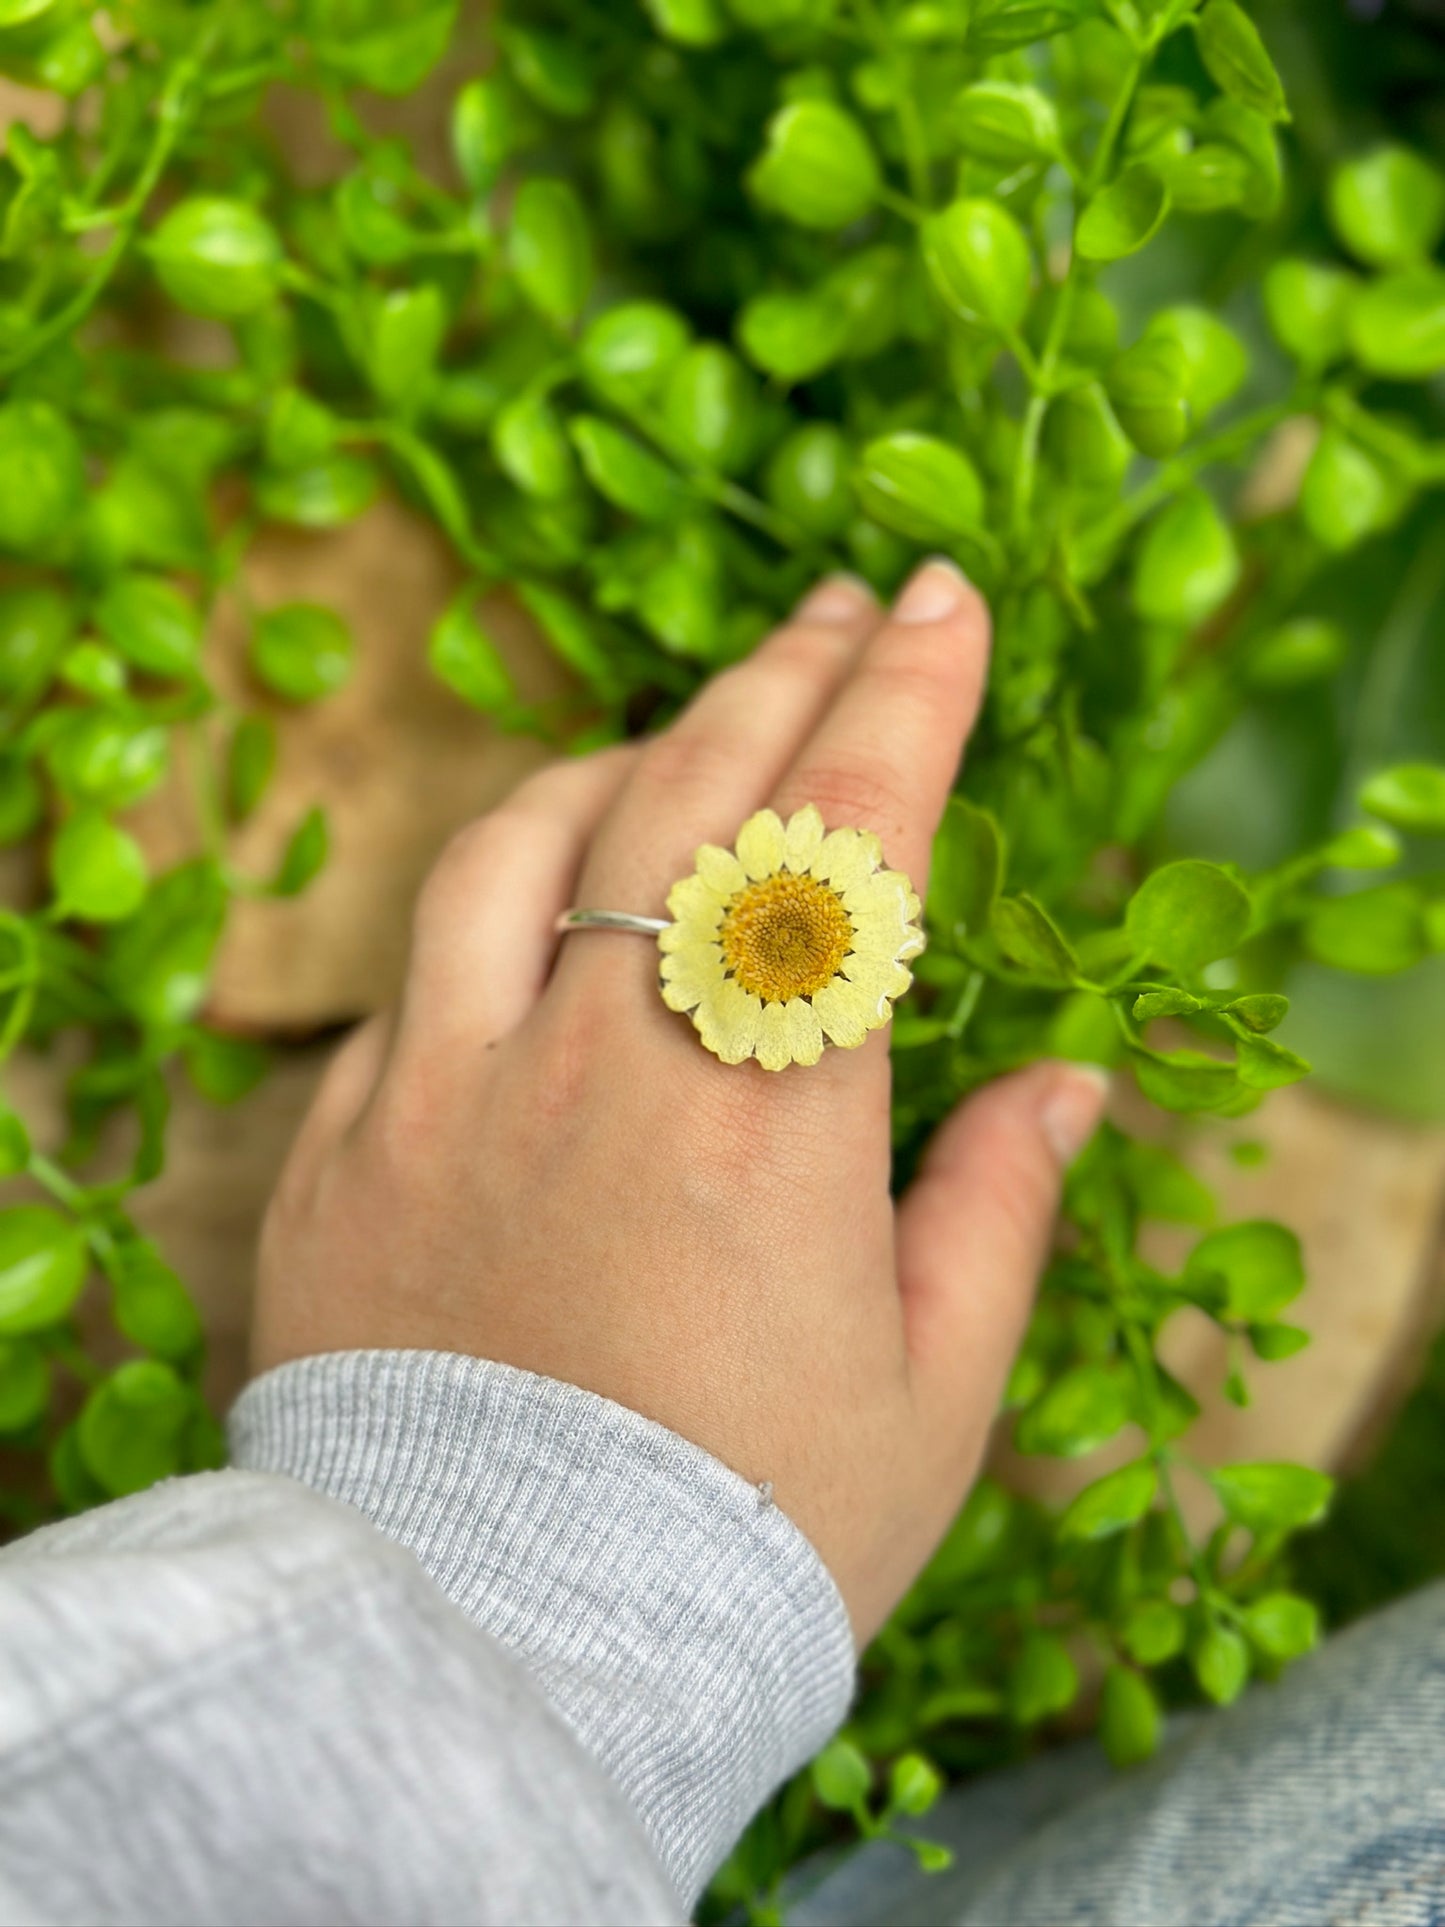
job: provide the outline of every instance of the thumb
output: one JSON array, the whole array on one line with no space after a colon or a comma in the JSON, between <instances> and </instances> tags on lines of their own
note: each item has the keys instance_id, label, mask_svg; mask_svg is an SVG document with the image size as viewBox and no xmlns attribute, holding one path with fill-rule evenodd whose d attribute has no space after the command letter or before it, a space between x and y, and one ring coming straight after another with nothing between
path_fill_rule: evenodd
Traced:
<instances>
[{"instance_id":1,"label":"thumb","mask_svg":"<svg viewBox=\"0 0 1445 1927\"><path fill-rule=\"evenodd\" d=\"M900 1204L897 1227L898 1274L909 1350L920 1407L938 1414L961 1446L977 1447L992 1420L1052 1243L1064 1172L1100 1123L1108 1092L1108 1076L1098 1066L1044 1061L993 1083L957 1107L936 1131L919 1172Z\"/></svg>"}]
</instances>

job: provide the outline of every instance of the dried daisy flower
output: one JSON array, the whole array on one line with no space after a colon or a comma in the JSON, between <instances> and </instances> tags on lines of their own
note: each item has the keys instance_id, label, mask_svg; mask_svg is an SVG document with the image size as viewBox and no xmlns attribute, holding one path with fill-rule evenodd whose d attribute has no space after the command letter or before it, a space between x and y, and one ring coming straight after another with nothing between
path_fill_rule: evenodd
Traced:
<instances>
[{"instance_id":1,"label":"dried daisy flower","mask_svg":"<svg viewBox=\"0 0 1445 1927\"><path fill-rule=\"evenodd\" d=\"M819 810L810 803L784 823L773 809L759 810L740 828L734 852L706 843L696 851L694 873L675 884L666 901L673 922L660 933L662 996L670 1009L689 1015L705 1046L727 1064L754 1058L768 1071L818 1061L827 1043L854 1049L891 1020L892 1004L913 982L907 964L926 944L916 920L922 908L906 874L884 869L881 843L873 833L845 827L826 832Z\"/></svg>"}]
</instances>

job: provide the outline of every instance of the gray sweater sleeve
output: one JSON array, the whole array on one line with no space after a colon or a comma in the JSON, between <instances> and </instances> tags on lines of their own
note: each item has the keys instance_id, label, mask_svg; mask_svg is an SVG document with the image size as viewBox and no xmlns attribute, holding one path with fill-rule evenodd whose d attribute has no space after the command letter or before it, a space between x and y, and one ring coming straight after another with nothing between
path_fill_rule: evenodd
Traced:
<instances>
[{"instance_id":1,"label":"gray sweater sleeve","mask_svg":"<svg viewBox=\"0 0 1445 1927\"><path fill-rule=\"evenodd\" d=\"M644 1922L680 1920L753 1811L841 1722L852 1689L854 1649L842 1600L805 1538L753 1487L674 1434L596 1395L507 1367L439 1353L373 1352L316 1357L271 1372L246 1389L231 1418L234 1471L178 1481L24 1540L0 1556L0 1919L54 1922Z\"/></svg>"}]
</instances>

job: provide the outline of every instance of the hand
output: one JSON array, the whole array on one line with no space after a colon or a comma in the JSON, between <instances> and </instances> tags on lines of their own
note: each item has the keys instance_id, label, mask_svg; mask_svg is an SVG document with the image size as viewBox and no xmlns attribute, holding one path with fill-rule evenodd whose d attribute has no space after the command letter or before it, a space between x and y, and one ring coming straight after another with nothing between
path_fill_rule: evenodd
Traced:
<instances>
[{"instance_id":1,"label":"hand","mask_svg":"<svg viewBox=\"0 0 1445 1927\"><path fill-rule=\"evenodd\" d=\"M448 1350L498 1360L589 1388L663 1423L774 1493L834 1573L861 1645L875 1632L926 1561L973 1480L1051 1235L1062 1168L1095 1127L1104 1096L1099 1073L1040 1063L980 1092L943 1123L907 1196L891 1200L888 1032L780 1073L720 1063L657 994L658 953L645 937L591 932L555 937L554 918L571 903L655 914L703 841L730 845L742 820L769 801L784 815L812 800L829 824L876 829L887 859L924 889L931 843L980 699L989 639L984 603L948 564L920 569L889 616L851 580L828 581L747 661L717 676L659 738L545 769L451 843L422 891L401 1007L364 1025L339 1052L296 1143L264 1227L254 1350L258 1370L310 1353L380 1346Z\"/></svg>"}]
</instances>

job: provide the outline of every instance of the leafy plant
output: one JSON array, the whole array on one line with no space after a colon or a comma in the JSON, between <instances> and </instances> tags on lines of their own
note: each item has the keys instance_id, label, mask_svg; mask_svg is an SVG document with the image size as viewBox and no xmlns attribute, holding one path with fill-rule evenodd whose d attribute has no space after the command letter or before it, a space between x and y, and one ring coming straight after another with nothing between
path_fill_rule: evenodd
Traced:
<instances>
[{"instance_id":1,"label":"leafy plant","mask_svg":"<svg viewBox=\"0 0 1445 1927\"><path fill-rule=\"evenodd\" d=\"M430 664L461 701L576 752L670 713L705 675L744 654L820 571L848 565L889 593L928 549L956 556L992 597L998 636L987 712L937 845L919 997L893 1027L899 1176L961 1093L1045 1052L1120 1066L1167 1112L1237 1119L1309 1067L1278 1035L1292 958L1388 975L1445 948L1445 881L1418 866L1384 881L1408 839L1445 833L1445 772L1430 764L1366 770L1358 820L1266 869L1157 857L1169 795L1258 691L1302 691L1340 667L1343 636L1302 600L1323 572L1445 482L1445 450L1400 400L1445 369L1445 176L1419 153L1391 144L1347 158L1328 182L1336 249L1280 252L1289 103L1256 21L1232 0L509 0L487 46L445 0L126 0L102 37L81 0L0 0L0 69L59 105L50 137L11 123L0 173L0 839L43 849L51 902L0 914L0 1051L79 1035L64 1154L35 1151L19 1116L0 1115L0 1169L32 1187L0 1220L0 1432L46 1452L60 1504L74 1509L221 1455L197 1387L203 1335L183 1285L126 1214L162 1162L170 1064L220 1102L241 1097L265 1068L262 1052L205 1024L207 975L233 896L299 891L327 859L325 819L309 813L272 879L239 874L228 841L270 779L274 731L211 686L203 639L262 525L333 529L391 488L432 515L470 575L428 640ZM1107 1128L1070 1180L1067 1235L1007 1395L1019 1449L1074 1458L1124 1436L1134 1453L1055 1517L986 1479L872 1656L849 1739L762 1817L718 1887L766 1918L780 1874L840 1811L875 1833L932 1799L927 1751L951 1772L1007 1752L1080 1695L1079 1639L1101 1650L1103 1741L1122 1764L1152 1750L1161 1692L1226 1700L1312 1643L1316 1616L1281 1577L1287 1535L1321 1516L1329 1481L1289 1465L1196 1468L1181 1443L1198 1408L1157 1357L1163 1326L1191 1306L1230 1334L1232 1396L1245 1399L1244 1361L1284 1358L1306 1341L1283 1317L1304 1283L1297 1240L1275 1223L1216 1226L1210 1194L1162 1148ZM1209 304L1156 298L1135 268L1160 233L1261 223L1259 294L1277 348L1261 358ZM334 611L299 603L252 612L248 664L258 686L288 704L322 700L351 674L355 645ZM181 749L196 776L205 845L159 877L123 819ZM507 584L576 679L568 698L524 704L478 610ZM418 89L455 44L451 173L428 173L406 141L375 131L371 99ZM1314 424L1298 503L1251 517L1236 478L1278 428ZM324 185L295 175L264 116L278 85L307 97L346 161ZM94 1267L136 1358L107 1372L81 1346L73 1314ZM99 1131L116 1113L134 1120L137 1151L123 1178L86 1181ZM1161 1220L1202 1233L1177 1274L1141 1255L1140 1229ZM1207 1475L1222 1523L1202 1544L1186 1528L1177 1482ZM177 310L222 345L201 362L165 346ZM879 1809L869 1759L897 1761Z\"/></svg>"}]
</instances>

